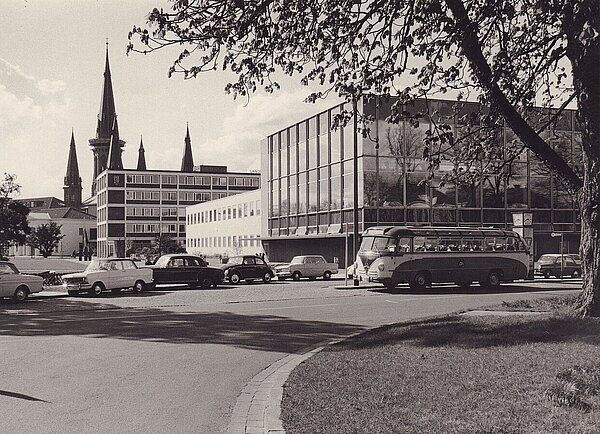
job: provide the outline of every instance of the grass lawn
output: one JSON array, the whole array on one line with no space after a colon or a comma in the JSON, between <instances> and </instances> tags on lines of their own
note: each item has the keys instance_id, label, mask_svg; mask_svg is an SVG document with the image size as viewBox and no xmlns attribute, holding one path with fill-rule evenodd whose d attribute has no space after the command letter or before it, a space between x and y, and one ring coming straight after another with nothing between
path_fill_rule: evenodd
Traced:
<instances>
[{"instance_id":1,"label":"grass lawn","mask_svg":"<svg viewBox=\"0 0 600 434\"><path fill-rule=\"evenodd\" d=\"M544 315L476 316L453 316L385 327L329 347L298 366L285 383L281 417L287 433L600 433L600 319L576 319L565 306L565 300L553 299L538 301L524 301L494 308L508 310L544 310L552 307L552 312Z\"/></svg>"}]
</instances>

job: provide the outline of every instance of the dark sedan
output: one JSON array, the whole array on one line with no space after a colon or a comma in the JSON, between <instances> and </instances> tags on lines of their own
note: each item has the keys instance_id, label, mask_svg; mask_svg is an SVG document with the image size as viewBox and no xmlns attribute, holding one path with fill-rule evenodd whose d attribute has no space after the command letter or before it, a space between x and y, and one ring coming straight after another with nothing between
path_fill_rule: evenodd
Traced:
<instances>
[{"instance_id":1,"label":"dark sedan","mask_svg":"<svg viewBox=\"0 0 600 434\"><path fill-rule=\"evenodd\" d=\"M246 256L236 256L228 258L228 261L222 266L226 280L233 284L238 284L241 280L251 281L256 279L260 279L267 284L274 277L274 273L270 266L260 257L251 255Z\"/></svg>"},{"instance_id":2,"label":"dark sedan","mask_svg":"<svg viewBox=\"0 0 600 434\"><path fill-rule=\"evenodd\" d=\"M224 274L222 269L209 266L203 258L196 256L184 254L168 254L160 257L153 266L149 266L153 271L153 276L154 284L186 284L192 287L208 288L212 286L216 286L223 281Z\"/></svg>"}]
</instances>

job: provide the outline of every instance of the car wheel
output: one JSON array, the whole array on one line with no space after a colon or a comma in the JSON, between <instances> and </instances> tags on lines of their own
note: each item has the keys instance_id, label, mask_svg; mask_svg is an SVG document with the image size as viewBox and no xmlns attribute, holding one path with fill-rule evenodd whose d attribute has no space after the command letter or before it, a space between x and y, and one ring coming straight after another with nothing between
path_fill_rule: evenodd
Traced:
<instances>
[{"instance_id":1,"label":"car wheel","mask_svg":"<svg viewBox=\"0 0 600 434\"><path fill-rule=\"evenodd\" d=\"M262 279L264 283L268 283L270 282L272 278L271 273L267 271L268 272L265 272Z\"/></svg>"},{"instance_id":2,"label":"car wheel","mask_svg":"<svg viewBox=\"0 0 600 434\"><path fill-rule=\"evenodd\" d=\"M203 289L207 289L211 287L212 285L212 280L208 277L202 277L199 281L199 286Z\"/></svg>"},{"instance_id":3,"label":"car wheel","mask_svg":"<svg viewBox=\"0 0 600 434\"><path fill-rule=\"evenodd\" d=\"M578 270L574 270L571 275L574 278L578 278L580 276L580 272Z\"/></svg>"},{"instance_id":4,"label":"car wheel","mask_svg":"<svg viewBox=\"0 0 600 434\"><path fill-rule=\"evenodd\" d=\"M102 293L104 289L104 286L100 283L95 283L91 289L90 294L91 295L95 297L99 297Z\"/></svg>"},{"instance_id":5,"label":"car wheel","mask_svg":"<svg viewBox=\"0 0 600 434\"><path fill-rule=\"evenodd\" d=\"M138 293L145 291L146 287L146 283L140 280L139 280L137 281L136 281L133 287L133 292Z\"/></svg>"},{"instance_id":6,"label":"car wheel","mask_svg":"<svg viewBox=\"0 0 600 434\"><path fill-rule=\"evenodd\" d=\"M331 277L331 272L329 271L325 271L323 275L323 279L325 280L329 280Z\"/></svg>"},{"instance_id":7,"label":"car wheel","mask_svg":"<svg viewBox=\"0 0 600 434\"><path fill-rule=\"evenodd\" d=\"M550 274L549 272L544 272L544 278L549 279L551 275Z\"/></svg>"},{"instance_id":8,"label":"car wheel","mask_svg":"<svg viewBox=\"0 0 600 434\"><path fill-rule=\"evenodd\" d=\"M492 288L496 288L500 285L501 279L501 277L499 273L495 271L491 271L488 275L488 276L485 282L485 286Z\"/></svg>"},{"instance_id":9,"label":"car wheel","mask_svg":"<svg viewBox=\"0 0 600 434\"><path fill-rule=\"evenodd\" d=\"M426 288L428 281L427 275L423 272L418 272L414 277L410 285L411 288L421 290Z\"/></svg>"},{"instance_id":10,"label":"car wheel","mask_svg":"<svg viewBox=\"0 0 600 434\"><path fill-rule=\"evenodd\" d=\"M292 278L295 282L296 281L300 280L301 276L301 273L299 271L295 271L292 276Z\"/></svg>"},{"instance_id":11,"label":"car wheel","mask_svg":"<svg viewBox=\"0 0 600 434\"><path fill-rule=\"evenodd\" d=\"M20 286L16 289L14 294L13 297L14 300L19 302L23 302L27 300L29 293L29 291L27 287L22 285L23 286Z\"/></svg>"},{"instance_id":12,"label":"car wheel","mask_svg":"<svg viewBox=\"0 0 600 434\"><path fill-rule=\"evenodd\" d=\"M239 284L241 280L241 275L240 277L239 273L232 273L229 277L229 282L233 284Z\"/></svg>"}]
</instances>

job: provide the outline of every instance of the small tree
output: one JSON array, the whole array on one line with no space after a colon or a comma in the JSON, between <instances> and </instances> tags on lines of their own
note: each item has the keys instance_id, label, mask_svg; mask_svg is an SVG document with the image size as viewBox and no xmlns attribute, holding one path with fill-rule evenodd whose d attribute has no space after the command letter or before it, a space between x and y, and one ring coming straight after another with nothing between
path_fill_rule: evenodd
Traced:
<instances>
[{"instance_id":1,"label":"small tree","mask_svg":"<svg viewBox=\"0 0 600 434\"><path fill-rule=\"evenodd\" d=\"M180 246L170 235L166 234L161 234L154 239L154 246L158 253L160 255L172 253L182 253L186 250Z\"/></svg>"},{"instance_id":2,"label":"small tree","mask_svg":"<svg viewBox=\"0 0 600 434\"><path fill-rule=\"evenodd\" d=\"M31 247L39 249L41 254L45 258L51 255L61 239L65 237L61 232L62 225L58 225L54 222L49 222L51 223L41 225L31 230L31 234L27 238L27 242Z\"/></svg>"},{"instance_id":3,"label":"small tree","mask_svg":"<svg viewBox=\"0 0 600 434\"><path fill-rule=\"evenodd\" d=\"M15 181L15 176L10 174L4 173L4 179L0 184L0 257L4 256L9 246L14 243L21 244L26 243L26 236L31 232L27 219L29 212L29 208L21 203L14 200L9 196L20 191L20 186Z\"/></svg>"}]
</instances>

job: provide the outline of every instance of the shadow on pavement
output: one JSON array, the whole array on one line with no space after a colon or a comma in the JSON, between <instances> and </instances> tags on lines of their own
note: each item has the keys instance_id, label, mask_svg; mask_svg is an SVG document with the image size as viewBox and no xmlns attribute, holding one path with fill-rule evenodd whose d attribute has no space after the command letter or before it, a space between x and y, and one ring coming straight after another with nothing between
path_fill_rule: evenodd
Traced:
<instances>
[{"instance_id":1,"label":"shadow on pavement","mask_svg":"<svg viewBox=\"0 0 600 434\"><path fill-rule=\"evenodd\" d=\"M293 352L327 339L340 338L364 329L354 325L320 321L304 321L269 315L243 315L226 312L196 313L171 311L153 308L124 308L110 304L107 296L107 303L93 305L77 298L66 298L54 299L49 303L42 300L31 301L27 303L0 303L0 336L81 336L100 339L106 338L178 344L219 344L264 351Z\"/></svg>"},{"instance_id":2,"label":"shadow on pavement","mask_svg":"<svg viewBox=\"0 0 600 434\"><path fill-rule=\"evenodd\" d=\"M369 291L374 292L389 294L424 295L457 294L471 295L482 294L502 294L551 291L564 290L576 290L582 288L572 288L565 284L557 283L558 284L548 285L544 287L538 286L525 286L517 284L503 284L497 288L486 288L475 284L467 289L461 288L455 285L435 285L422 290L416 290L410 289L408 285L400 285L393 290L389 290L384 287L368 288Z\"/></svg>"}]
</instances>

